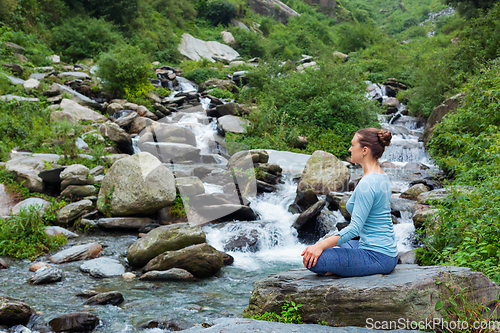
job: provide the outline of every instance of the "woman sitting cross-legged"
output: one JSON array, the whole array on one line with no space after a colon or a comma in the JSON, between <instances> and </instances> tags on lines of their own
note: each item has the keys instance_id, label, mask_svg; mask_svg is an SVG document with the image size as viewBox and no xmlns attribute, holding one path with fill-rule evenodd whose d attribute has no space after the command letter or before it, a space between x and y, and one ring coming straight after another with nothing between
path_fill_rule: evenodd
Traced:
<instances>
[{"instance_id":1,"label":"woman sitting cross-legged","mask_svg":"<svg viewBox=\"0 0 500 333\"><path fill-rule=\"evenodd\" d=\"M322 275L336 275L344 277L362 276L376 274L389 274L395 267L398 260L398 253L390 210L391 187L389 178L379 166L378 161L385 149L390 143L392 136L389 131L372 128L358 130L351 142L351 162L361 164L364 174L347 203L346 207L351 215L351 221L349 225L336 234L307 247L302 253L304 266L313 272ZM359 242L351 239L357 236L361 236Z\"/></svg>"}]
</instances>

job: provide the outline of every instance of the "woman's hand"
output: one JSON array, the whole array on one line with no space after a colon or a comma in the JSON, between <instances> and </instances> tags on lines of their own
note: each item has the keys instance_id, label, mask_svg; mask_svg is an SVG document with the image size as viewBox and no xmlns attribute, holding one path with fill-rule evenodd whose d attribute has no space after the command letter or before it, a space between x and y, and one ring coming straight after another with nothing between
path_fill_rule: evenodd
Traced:
<instances>
[{"instance_id":1,"label":"woman's hand","mask_svg":"<svg viewBox=\"0 0 500 333\"><path fill-rule=\"evenodd\" d=\"M322 253L323 249L318 243L314 245L309 246L302 252L301 256L303 256L303 261L304 267L309 268L314 267L316 264L317 260Z\"/></svg>"}]
</instances>

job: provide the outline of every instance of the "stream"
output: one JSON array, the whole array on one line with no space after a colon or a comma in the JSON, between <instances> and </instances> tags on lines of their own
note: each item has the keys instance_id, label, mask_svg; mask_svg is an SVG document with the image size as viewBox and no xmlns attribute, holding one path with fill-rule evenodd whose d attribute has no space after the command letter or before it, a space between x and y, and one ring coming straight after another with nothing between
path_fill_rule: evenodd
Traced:
<instances>
[{"instance_id":1,"label":"stream","mask_svg":"<svg viewBox=\"0 0 500 333\"><path fill-rule=\"evenodd\" d=\"M182 329L223 317L241 317L247 304L255 281L281 271L302 267L301 253L306 245L298 242L296 230L291 227L298 215L288 212L288 207L295 199L297 183L293 179L300 175L309 155L269 150L269 163L277 163L282 167L284 183L279 185L279 191L250 198L250 207L260 215L260 220L245 222L236 221L217 224L208 224L203 227L210 245L233 256L235 262L229 266L224 266L216 276L192 282L144 282L137 279L128 280L120 278L95 279L79 271L80 262L56 265L64 271L64 281L53 284L32 286L26 281L34 274L28 271L31 261L11 261L11 268L0 271L0 293L22 299L32 306L37 312L37 316L30 321L29 328L38 323L47 322L53 318L66 313L87 310L97 315L103 321L94 332L170 332L163 329L139 329L141 325L150 320L160 320L174 323ZM409 188L410 181L431 175L438 170L429 160L422 143L417 140L423 129L418 119L403 115L391 121L392 115L380 115L379 120L382 127L391 130L393 134L392 142L380 160L393 163L398 168L383 168L391 179L394 194L392 200L400 207L401 215L394 226L400 253L414 249L413 201L398 198L400 193ZM185 113L179 111L161 120L191 129L196 135L198 146L204 155L214 153L213 142L221 140L216 131L215 121L207 122L206 112ZM105 244L103 255L119 260L126 265L127 270L141 275L125 264L127 248L138 239L136 234L102 232L98 231L87 236L69 240L67 246L92 242ZM99 291L120 291L126 301L118 306L83 306L85 299L74 296L79 292L89 289ZM257 251L225 251L224 247L231 238L252 231L256 232L258 247ZM424 170L405 170L405 165L413 162L423 163L430 169ZM222 186L204 183L207 193L222 192ZM175 170L189 173L195 165L174 165ZM351 180L362 176L362 168L351 168ZM195 91L184 81L180 86L186 91ZM334 213L336 219L344 219L339 211ZM208 107L207 100L201 99L204 110ZM224 164L224 157L218 161ZM221 169L225 166L221 164L217 166Z\"/></svg>"}]
</instances>

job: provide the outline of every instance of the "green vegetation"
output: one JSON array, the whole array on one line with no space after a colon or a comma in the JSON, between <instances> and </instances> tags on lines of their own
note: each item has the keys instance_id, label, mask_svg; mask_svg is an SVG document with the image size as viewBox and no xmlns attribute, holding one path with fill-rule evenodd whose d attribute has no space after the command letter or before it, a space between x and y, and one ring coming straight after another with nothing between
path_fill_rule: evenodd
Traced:
<instances>
[{"instance_id":1,"label":"green vegetation","mask_svg":"<svg viewBox=\"0 0 500 333\"><path fill-rule=\"evenodd\" d=\"M26 259L33 259L37 256L49 251L55 251L61 245L66 244L66 237L63 235L53 236L49 236L45 233L44 229L46 225L40 215L38 207L30 206L30 210L21 210L19 215L12 216L7 220L0 219L0 255Z\"/></svg>"},{"instance_id":2,"label":"green vegetation","mask_svg":"<svg viewBox=\"0 0 500 333\"><path fill-rule=\"evenodd\" d=\"M282 307L281 316L273 312L266 312L263 314L258 314L251 316L252 319L268 321L275 322L287 323L298 324L303 324L302 318L299 312L299 308L303 306L302 304L296 304L292 301L285 301L285 303Z\"/></svg>"},{"instance_id":3,"label":"green vegetation","mask_svg":"<svg viewBox=\"0 0 500 333\"><path fill-rule=\"evenodd\" d=\"M429 152L437 164L454 179L452 184L472 186L470 193L456 193L455 199L436 205L442 211L437 218L440 222L435 229L429 228L425 240L425 247L419 250L418 256L423 264L442 264L468 267L484 273L498 283L500 279L500 225L499 221L500 213L500 134L498 128L500 124L499 112L500 104L500 64L497 59L471 79L464 92L465 96L462 104L455 114L448 114L435 129L429 145Z\"/></svg>"}]
</instances>

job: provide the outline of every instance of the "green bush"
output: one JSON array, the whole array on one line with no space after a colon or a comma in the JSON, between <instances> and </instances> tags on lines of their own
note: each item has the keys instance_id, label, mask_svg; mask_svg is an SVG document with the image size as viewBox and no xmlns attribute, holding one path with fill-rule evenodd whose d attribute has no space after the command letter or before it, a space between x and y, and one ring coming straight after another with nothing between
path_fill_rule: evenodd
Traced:
<instances>
[{"instance_id":1,"label":"green bush","mask_svg":"<svg viewBox=\"0 0 500 333\"><path fill-rule=\"evenodd\" d=\"M265 54L265 47L263 39L261 35L257 33L243 29L243 28L236 27L230 30L238 44L235 48L239 53L243 57L249 58L256 57L263 57Z\"/></svg>"},{"instance_id":2,"label":"green bush","mask_svg":"<svg viewBox=\"0 0 500 333\"><path fill-rule=\"evenodd\" d=\"M52 32L52 36L51 45L55 52L62 55L63 60L69 61L70 60L75 61L87 58L97 58L103 52L107 51L109 47L115 45L121 41L123 37L111 23L106 21L102 18L99 19L81 16L66 18L62 24L54 28Z\"/></svg>"},{"instance_id":3,"label":"green bush","mask_svg":"<svg viewBox=\"0 0 500 333\"><path fill-rule=\"evenodd\" d=\"M211 21L214 26L220 24L227 25L230 21L230 20L236 16L237 11L237 7L234 3L224 0L213 0L206 3L206 10L204 13L207 18Z\"/></svg>"},{"instance_id":4,"label":"green bush","mask_svg":"<svg viewBox=\"0 0 500 333\"><path fill-rule=\"evenodd\" d=\"M142 91L149 83L148 79L152 74L148 57L138 47L127 44L125 45L120 45L102 55L98 63L99 68L98 73L99 77L103 79L103 84L106 89L120 97L126 96L127 92ZM147 94L148 89L145 90Z\"/></svg>"},{"instance_id":5,"label":"green bush","mask_svg":"<svg viewBox=\"0 0 500 333\"><path fill-rule=\"evenodd\" d=\"M285 303L282 307L281 316L273 312L266 312L263 314L258 314L251 316L252 319L268 321L275 322L287 323L298 324L302 324L304 323L301 316L299 312L299 308L303 306L302 304L297 304L292 301L285 301Z\"/></svg>"},{"instance_id":6,"label":"green bush","mask_svg":"<svg viewBox=\"0 0 500 333\"><path fill-rule=\"evenodd\" d=\"M200 84L210 79L215 78L223 78L218 70L214 68L197 68L195 69L184 73L184 77L189 80L196 82L198 84Z\"/></svg>"}]
</instances>

